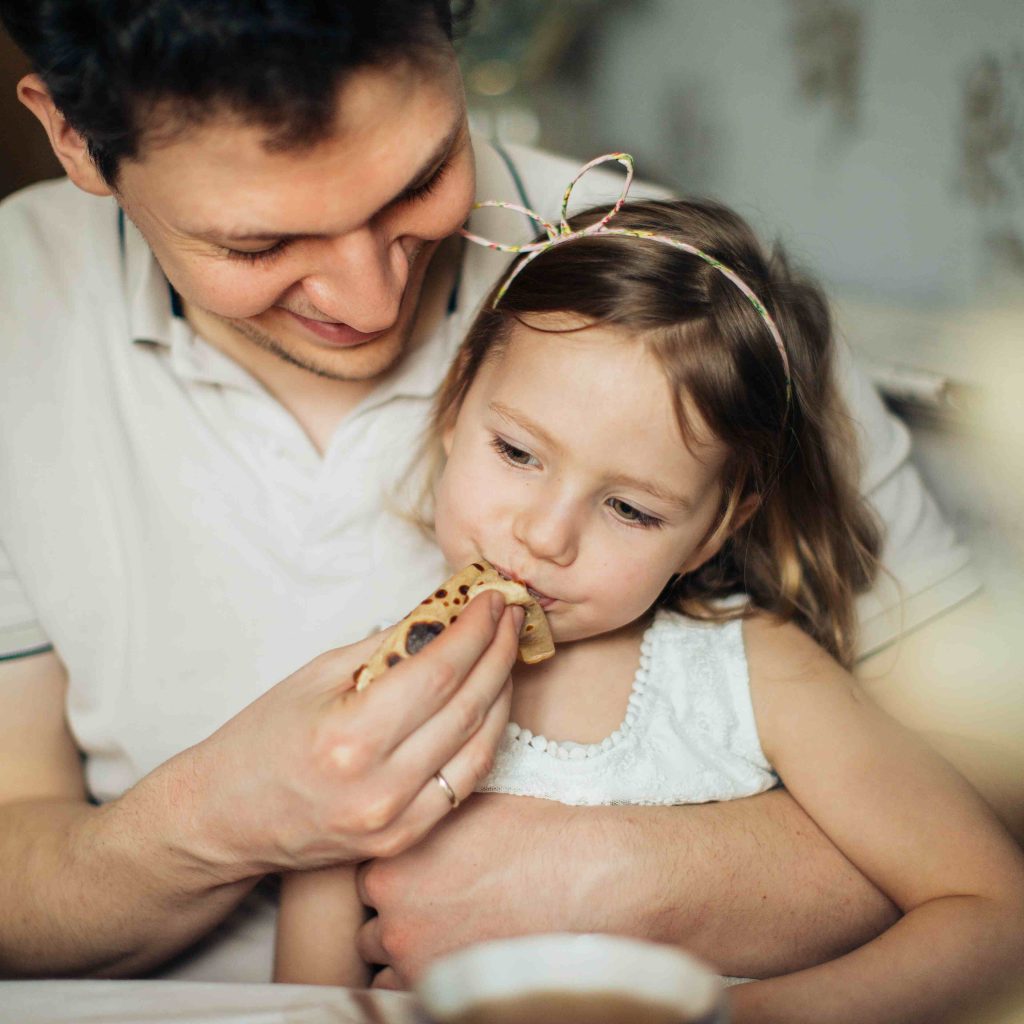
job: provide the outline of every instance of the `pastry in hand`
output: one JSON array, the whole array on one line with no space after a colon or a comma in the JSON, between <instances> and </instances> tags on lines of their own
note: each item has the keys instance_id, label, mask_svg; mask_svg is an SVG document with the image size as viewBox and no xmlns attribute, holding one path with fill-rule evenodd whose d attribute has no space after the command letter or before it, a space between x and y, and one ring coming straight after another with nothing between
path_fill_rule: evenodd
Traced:
<instances>
[{"instance_id":1,"label":"pastry in hand","mask_svg":"<svg viewBox=\"0 0 1024 1024\"><path fill-rule=\"evenodd\" d=\"M360 691L390 667L415 654L453 623L472 598L485 590L494 590L502 594L507 604L523 606L525 613L519 639L519 659L528 664L534 664L552 656L556 651L544 612L523 584L504 577L491 564L480 558L452 576L391 630L367 663L359 667L354 674L356 689Z\"/></svg>"}]
</instances>

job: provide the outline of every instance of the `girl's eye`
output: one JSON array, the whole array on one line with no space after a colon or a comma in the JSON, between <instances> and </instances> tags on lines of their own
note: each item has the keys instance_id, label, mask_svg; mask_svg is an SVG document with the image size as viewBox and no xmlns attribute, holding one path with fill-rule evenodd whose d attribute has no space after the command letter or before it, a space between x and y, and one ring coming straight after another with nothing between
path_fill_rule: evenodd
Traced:
<instances>
[{"instance_id":1,"label":"girl's eye","mask_svg":"<svg viewBox=\"0 0 1024 1024\"><path fill-rule=\"evenodd\" d=\"M640 510L617 498L610 498L607 503L621 520L633 526L648 528L660 528L663 524L662 520Z\"/></svg>"},{"instance_id":2,"label":"girl's eye","mask_svg":"<svg viewBox=\"0 0 1024 1024\"><path fill-rule=\"evenodd\" d=\"M511 444L495 434L490 443L491 445L505 461L517 466L529 466L535 459L530 453Z\"/></svg>"},{"instance_id":3,"label":"girl's eye","mask_svg":"<svg viewBox=\"0 0 1024 1024\"><path fill-rule=\"evenodd\" d=\"M225 247L223 251L229 259L250 263L258 263L271 260L286 249L289 244L288 240L282 240L267 248L262 250L251 251L237 250Z\"/></svg>"}]
</instances>

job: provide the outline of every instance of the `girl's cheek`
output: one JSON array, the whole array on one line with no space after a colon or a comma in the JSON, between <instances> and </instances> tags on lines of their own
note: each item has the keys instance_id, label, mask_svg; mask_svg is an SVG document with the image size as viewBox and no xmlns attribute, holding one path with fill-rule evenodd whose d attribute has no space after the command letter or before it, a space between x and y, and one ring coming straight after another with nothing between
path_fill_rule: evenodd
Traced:
<instances>
[{"instance_id":1,"label":"girl's cheek","mask_svg":"<svg viewBox=\"0 0 1024 1024\"><path fill-rule=\"evenodd\" d=\"M453 493L453 483L450 462L438 485L435 502L435 531L438 543L446 558L453 563L459 561L463 554L460 548L459 538L465 533L461 513L463 505Z\"/></svg>"}]
</instances>

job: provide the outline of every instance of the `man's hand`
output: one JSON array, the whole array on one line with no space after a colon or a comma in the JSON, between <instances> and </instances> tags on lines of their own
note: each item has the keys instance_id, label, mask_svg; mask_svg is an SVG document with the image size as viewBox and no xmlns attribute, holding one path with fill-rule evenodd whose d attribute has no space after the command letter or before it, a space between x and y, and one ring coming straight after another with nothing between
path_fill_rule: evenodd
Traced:
<instances>
[{"instance_id":1,"label":"man's hand","mask_svg":"<svg viewBox=\"0 0 1024 1024\"><path fill-rule=\"evenodd\" d=\"M403 987L415 981L430 962L449 951L486 939L549 931L603 931L680 944L727 974L750 977L771 976L829 959L863 943L888 926L897 916L893 906L852 867L783 791L775 791L752 799L681 807L573 807L522 797L478 795L449 817L420 844L397 857L363 864L358 873L361 898L378 913L363 925L356 944L366 961L386 966L374 982L379 987Z\"/></svg>"},{"instance_id":2,"label":"man's hand","mask_svg":"<svg viewBox=\"0 0 1024 1024\"><path fill-rule=\"evenodd\" d=\"M572 917L579 930L599 930L608 924L600 905L589 907L573 890L573 859L570 833L548 830L550 819L571 817L576 809L525 797L476 795L435 828L428 838L399 857L372 861L359 868L358 881L362 901L379 912L364 924L358 936L357 947L365 962L387 966L376 977L374 987L403 988L415 980L429 962L452 950L486 939L561 929ZM543 834L544 853L531 847L535 829ZM590 909L592 915L586 920L579 911Z\"/></svg>"},{"instance_id":3,"label":"man's hand","mask_svg":"<svg viewBox=\"0 0 1024 1024\"><path fill-rule=\"evenodd\" d=\"M352 673L378 642L378 638L319 657L249 705L211 737L164 763L117 799L98 807L87 804L78 752L64 722L65 671L52 653L5 665L0 676L0 864L0 906L0 974L7 976L71 974L132 975L152 969L202 936L233 909L262 874L393 854L418 840L452 808L434 776L440 769L458 796L466 796L487 772L508 713L510 668L516 655L521 609L506 609L498 594L476 599L444 635L358 694L352 688Z\"/></svg>"},{"instance_id":4,"label":"man's hand","mask_svg":"<svg viewBox=\"0 0 1024 1024\"><path fill-rule=\"evenodd\" d=\"M185 842L219 881L227 882L272 871L306 869L398 853L421 839L452 807L434 775L440 770L458 797L466 797L488 772L509 710L509 672L516 656L522 609L506 608L499 594L487 593L473 601L455 624L419 654L397 665L363 692L353 690L352 674L379 642L379 637L322 655L252 703L208 739L164 765L168 801L195 825Z\"/></svg>"}]
</instances>

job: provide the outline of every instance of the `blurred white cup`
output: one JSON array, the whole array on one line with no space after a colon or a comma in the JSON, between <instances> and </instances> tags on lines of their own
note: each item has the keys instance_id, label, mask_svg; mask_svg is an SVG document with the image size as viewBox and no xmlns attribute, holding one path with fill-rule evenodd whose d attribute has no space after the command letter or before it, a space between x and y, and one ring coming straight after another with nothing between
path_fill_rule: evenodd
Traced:
<instances>
[{"instance_id":1,"label":"blurred white cup","mask_svg":"<svg viewBox=\"0 0 1024 1024\"><path fill-rule=\"evenodd\" d=\"M470 946L434 963L416 986L416 992L430 1020L445 1024L520 1024L540 1022L564 1024L725 1024L723 982L711 969L675 947L610 935L553 933L492 941Z\"/></svg>"}]
</instances>

